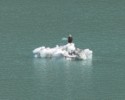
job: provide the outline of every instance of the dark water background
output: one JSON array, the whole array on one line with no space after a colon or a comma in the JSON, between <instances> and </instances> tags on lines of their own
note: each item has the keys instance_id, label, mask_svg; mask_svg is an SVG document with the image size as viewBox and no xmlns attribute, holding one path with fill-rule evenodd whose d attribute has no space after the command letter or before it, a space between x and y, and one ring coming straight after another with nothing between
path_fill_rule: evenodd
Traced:
<instances>
[{"instance_id":1,"label":"dark water background","mask_svg":"<svg viewBox=\"0 0 125 100\"><path fill-rule=\"evenodd\" d=\"M0 0L0 100L125 100L125 38L125 0ZM37 47L44 45L46 46L53 47L57 44L61 45L66 43L66 41L62 41L61 39L68 36L68 34L72 34L76 47L83 48L81 49L90 48L93 52L93 61L71 61L47 59L36 59L33 57L32 50Z\"/></svg>"}]
</instances>

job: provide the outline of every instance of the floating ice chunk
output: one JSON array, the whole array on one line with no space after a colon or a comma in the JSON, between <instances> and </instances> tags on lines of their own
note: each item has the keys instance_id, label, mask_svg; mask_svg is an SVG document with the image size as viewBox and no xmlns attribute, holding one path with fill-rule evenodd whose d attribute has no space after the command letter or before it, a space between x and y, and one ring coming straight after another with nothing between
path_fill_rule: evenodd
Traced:
<instances>
[{"instance_id":1,"label":"floating ice chunk","mask_svg":"<svg viewBox=\"0 0 125 100\"><path fill-rule=\"evenodd\" d=\"M45 57L50 58L54 58L63 57L69 60L69 59L73 60L71 59L82 59L80 60L92 59L92 51L88 49L84 49L84 50L77 48L76 48L74 43L68 43L68 44L61 46L56 45L56 47L52 48L47 47L47 48L44 46L37 48L33 50L33 55L34 53L35 57L47 58Z\"/></svg>"}]
</instances>

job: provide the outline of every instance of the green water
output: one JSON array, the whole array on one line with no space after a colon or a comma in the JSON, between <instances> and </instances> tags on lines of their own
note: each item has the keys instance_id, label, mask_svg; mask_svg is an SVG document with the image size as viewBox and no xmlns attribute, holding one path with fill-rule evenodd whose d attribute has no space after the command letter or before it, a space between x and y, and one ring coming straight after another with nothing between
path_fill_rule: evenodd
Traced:
<instances>
[{"instance_id":1,"label":"green water","mask_svg":"<svg viewBox=\"0 0 125 100\"><path fill-rule=\"evenodd\" d=\"M125 1L123 0L0 0L0 100L125 100L125 60L124 62L125 54L125 45L124 47L125 41ZM40 46L44 45L49 47L53 47L58 44L61 45L66 43L66 41L62 41L61 39L68 36L69 33L73 35L75 46L83 49L88 48L93 50L93 61L72 61L49 59L36 59L33 57L32 50Z\"/></svg>"}]
</instances>

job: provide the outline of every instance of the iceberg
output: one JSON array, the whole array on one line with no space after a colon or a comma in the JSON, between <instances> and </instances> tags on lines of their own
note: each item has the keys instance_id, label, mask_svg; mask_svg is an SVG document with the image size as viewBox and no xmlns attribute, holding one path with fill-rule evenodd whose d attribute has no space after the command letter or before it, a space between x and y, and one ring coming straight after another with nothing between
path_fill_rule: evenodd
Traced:
<instances>
[{"instance_id":1,"label":"iceberg","mask_svg":"<svg viewBox=\"0 0 125 100\"><path fill-rule=\"evenodd\" d=\"M33 50L34 57L37 58L65 58L67 60L83 60L92 59L92 55L93 51L89 49L82 49L76 48L74 43L69 43L65 45L59 46L60 45L56 45L56 46L52 48L43 46L41 47L39 47Z\"/></svg>"}]
</instances>

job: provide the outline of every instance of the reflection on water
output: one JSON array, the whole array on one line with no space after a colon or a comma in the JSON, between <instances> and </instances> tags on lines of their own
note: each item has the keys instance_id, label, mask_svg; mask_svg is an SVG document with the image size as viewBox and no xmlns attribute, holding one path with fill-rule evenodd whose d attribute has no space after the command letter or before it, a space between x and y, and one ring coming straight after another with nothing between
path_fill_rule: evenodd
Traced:
<instances>
[{"instance_id":1,"label":"reflection on water","mask_svg":"<svg viewBox=\"0 0 125 100\"><path fill-rule=\"evenodd\" d=\"M61 59L62 60L48 59L34 59L34 70L36 77L36 87L40 90L41 90L43 97L49 99L51 98L56 99L63 98L66 100L74 100L80 98L78 97L83 98L86 96L86 93L91 93L91 88L92 81L91 77L92 73L92 61L88 60L89 61L69 61Z\"/></svg>"}]
</instances>

